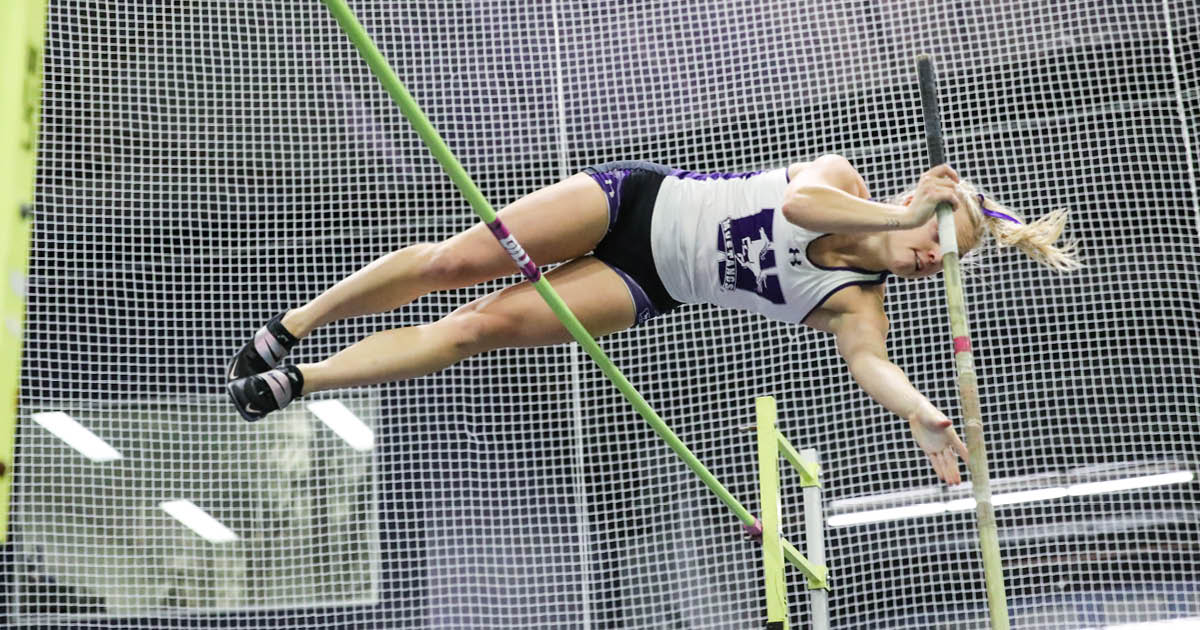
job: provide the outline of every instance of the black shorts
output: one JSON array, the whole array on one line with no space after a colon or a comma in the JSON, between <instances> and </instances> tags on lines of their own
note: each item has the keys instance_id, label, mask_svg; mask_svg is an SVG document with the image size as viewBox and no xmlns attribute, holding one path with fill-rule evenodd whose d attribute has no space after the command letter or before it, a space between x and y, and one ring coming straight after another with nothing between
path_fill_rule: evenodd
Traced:
<instances>
[{"instance_id":1,"label":"black shorts","mask_svg":"<svg viewBox=\"0 0 1200 630\"><path fill-rule=\"evenodd\" d=\"M620 161L589 167L582 170L598 183L608 198L609 210L609 226L607 234L595 247L594 256L604 262L621 276L628 286L635 305L636 315L635 325L676 309L683 304L670 296L660 278L654 263L651 247L651 221L658 191L663 178L675 172L671 168L645 161Z\"/></svg>"}]
</instances>

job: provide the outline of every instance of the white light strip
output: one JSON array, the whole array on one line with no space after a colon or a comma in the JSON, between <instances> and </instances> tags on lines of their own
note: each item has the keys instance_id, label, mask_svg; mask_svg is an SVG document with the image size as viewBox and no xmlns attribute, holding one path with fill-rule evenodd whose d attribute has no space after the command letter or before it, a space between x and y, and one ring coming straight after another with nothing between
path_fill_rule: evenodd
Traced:
<instances>
[{"instance_id":1,"label":"white light strip","mask_svg":"<svg viewBox=\"0 0 1200 630\"><path fill-rule=\"evenodd\" d=\"M1200 617L1189 617L1166 620L1127 624L1105 626L1101 628L1088 628L1082 630L1194 630L1200 627Z\"/></svg>"},{"instance_id":2,"label":"white light strip","mask_svg":"<svg viewBox=\"0 0 1200 630\"><path fill-rule=\"evenodd\" d=\"M946 503L932 503L886 509L866 511L833 516L827 519L827 524L832 527L854 525L902 519L907 518L939 514L946 511Z\"/></svg>"},{"instance_id":3,"label":"white light strip","mask_svg":"<svg viewBox=\"0 0 1200 630\"><path fill-rule=\"evenodd\" d=\"M1068 490L1060 487L1023 491L993 495L992 504L996 506L1054 499L1061 498L1068 495ZM974 510L977 504L975 498L968 498L951 501L945 504L947 512Z\"/></svg>"},{"instance_id":4,"label":"white light strip","mask_svg":"<svg viewBox=\"0 0 1200 630\"><path fill-rule=\"evenodd\" d=\"M40 425L93 462L102 463L121 459L122 455L107 443L64 412L41 412L32 414L32 419Z\"/></svg>"},{"instance_id":5,"label":"white light strip","mask_svg":"<svg viewBox=\"0 0 1200 630\"><path fill-rule=\"evenodd\" d=\"M991 497L994 506L1050 500L1071 496L1078 496L1143 488L1169 484L1190 482L1195 478L1194 473L1184 471L1110 481L1076 484L1066 488L1058 487L998 494ZM831 527L837 527L895 520L975 509L976 501L972 497L941 503L929 503L836 515L829 518L826 523Z\"/></svg>"},{"instance_id":6,"label":"white light strip","mask_svg":"<svg viewBox=\"0 0 1200 630\"><path fill-rule=\"evenodd\" d=\"M160 507L204 539L215 544L231 542L238 540L238 536L213 517L199 508L188 500L176 500L162 503Z\"/></svg>"},{"instance_id":7,"label":"white light strip","mask_svg":"<svg viewBox=\"0 0 1200 630\"><path fill-rule=\"evenodd\" d=\"M993 506L1051 500L1065 497L1068 493L1067 489L1059 487L1013 492L994 495L992 499Z\"/></svg>"},{"instance_id":8,"label":"white light strip","mask_svg":"<svg viewBox=\"0 0 1200 630\"><path fill-rule=\"evenodd\" d=\"M322 400L308 403L307 408L332 430L353 448L359 451L371 451L375 445L375 437L373 431L338 400Z\"/></svg>"},{"instance_id":9,"label":"white light strip","mask_svg":"<svg viewBox=\"0 0 1200 630\"><path fill-rule=\"evenodd\" d=\"M1077 496L1129 490L1178 483L1184 483L1192 481L1195 475L1191 472L1183 471L1140 477L1098 482L1076 484L1069 487L1067 491L1072 496Z\"/></svg>"}]
</instances>

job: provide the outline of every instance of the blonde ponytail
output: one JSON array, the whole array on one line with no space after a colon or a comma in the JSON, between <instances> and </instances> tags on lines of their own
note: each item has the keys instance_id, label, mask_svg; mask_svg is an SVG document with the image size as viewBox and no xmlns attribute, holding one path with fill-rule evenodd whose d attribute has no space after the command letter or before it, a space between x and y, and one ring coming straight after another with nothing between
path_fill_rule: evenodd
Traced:
<instances>
[{"instance_id":1,"label":"blonde ponytail","mask_svg":"<svg viewBox=\"0 0 1200 630\"><path fill-rule=\"evenodd\" d=\"M1069 241L1060 246L1056 243L1064 230L1069 216L1069 209L1055 209L1031 223L1026 223L1010 209L977 192L970 182L962 180L957 188L965 194L972 217L978 227L977 236L983 237L985 232L991 235L999 248L1015 247L1037 262L1061 273L1075 271L1083 266L1075 256L1078 241Z\"/></svg>"},{"instance_id":2,"label":"blonde ponytail","mask_svg":"<svg viewBox=\"0 0 1200 630\"><path fill-rule=\"evenodd\" d=\"M976 246L971 254L963 257L963 264L972 264L988 235L994 239L998 248L1015 247L1037 262L1059 272L1072 272L1084 266L1076 257L1077 241L1069 241L1061 245L1055 244L1063 232L1069 216L1069 209L1056 209L1028 224L1014 211L979 193L972 183L961 179L957 187L968 205L968 210L975 229ZM889 203L901 204L915 193L915 187L890 198Z\"/></svg>"}]
</instances>

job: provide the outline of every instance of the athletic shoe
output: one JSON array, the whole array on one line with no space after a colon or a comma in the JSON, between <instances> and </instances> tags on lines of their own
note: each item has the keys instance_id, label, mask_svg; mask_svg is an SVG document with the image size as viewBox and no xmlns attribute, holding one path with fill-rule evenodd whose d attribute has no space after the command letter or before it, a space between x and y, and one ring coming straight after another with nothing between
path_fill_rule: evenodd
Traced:
<instances>
[{"instance_id":1,"label":"athletic shoe","mask_svg":"<svg viewBox=\"0 0 1200 630\"><path fill-rule=\"evenodd\" d=\"M227 371L228 381L264 372L276 367L298 342L297 338L283 327L281 320L284 315L280 314L270 320L242 347L229 364Z\"/></svg>"},{"instance_id":2,"label":"athletic shoe","mask_svg":"<svg viewBox=\"0 0 1200 630\"><path fill-rule=\"evenodd\" d=\"M237 410L245 420L252 422L259 420L272 411L283 409L299 395L303 388L303 376L296 366L290 365L282 368L248 376L227 383L227 390Z\"/></svg>"}]
</instances>

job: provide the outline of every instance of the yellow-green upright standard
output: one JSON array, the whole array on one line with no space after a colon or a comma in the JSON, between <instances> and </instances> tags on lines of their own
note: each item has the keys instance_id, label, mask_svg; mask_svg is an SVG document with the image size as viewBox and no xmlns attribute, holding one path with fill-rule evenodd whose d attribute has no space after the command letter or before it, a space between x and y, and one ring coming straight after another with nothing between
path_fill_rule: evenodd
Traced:
<instances>
[{"instance_id":1,"label":"yellow-green upright standard","mask_svg":"<svg viewBox=\"0 0 1200 630\"><path fill-rule=\"evenodd\" d=\"M25 309L25 275L27 270L34 198L34 181L41 95L43 46L46 0L12 0L0 3L0 71L0 220L0 259L4 266L4 276L0 281L0 403L0 544L7 541L9 507L14 467L14 447Z\"/></svg>"},{"instance_id":2,"label":"yellow-green upright standard","mask_svg":"<svg viewBox=\"0 0 1200 630\"><path fill-rule=\"evenodd\" d=\"M784 569L784 555L781 537L781 511L779 493L779 436L776 427L777 409L774 397L764 396L756 398L756 404L758 461L761 499L762 543L764 561L767 617L767 630L789 630L786 579Z\"/></svg>"}]
</instances>

